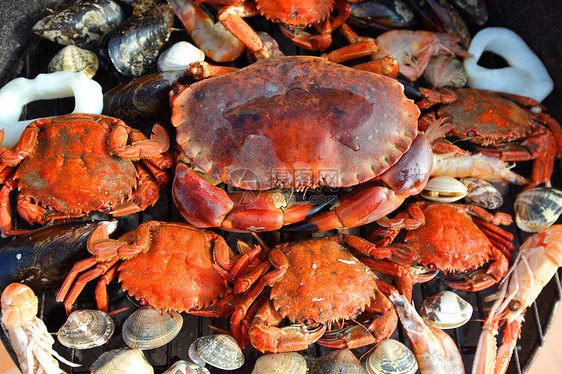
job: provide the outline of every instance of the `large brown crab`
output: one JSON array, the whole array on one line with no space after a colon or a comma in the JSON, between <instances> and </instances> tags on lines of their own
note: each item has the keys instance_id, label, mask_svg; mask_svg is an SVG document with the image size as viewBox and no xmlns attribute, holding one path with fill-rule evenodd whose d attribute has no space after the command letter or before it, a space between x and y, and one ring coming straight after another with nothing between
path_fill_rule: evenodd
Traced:
<instances>
[{"instance_id":1,"label":"large brown crab","mask_svg":"<svg viewBox=\"0 0 562 374\"><path fill-rule=\"evenodd\" d=\"M312 204L288 205L278 189L302 191L324 186L333 188L354 187L351 191L341 195L336 208L309 220L294 229L322 231L337 228L353 227L371 222L393 211L409 196L419 193L428 181L434 157L428 142L418 130L419 111L416 105L404 96L402 87L396 80L380 75L353 69L312 56L292 56L264 59L236 72L199 81L183 90L172 99L172 124L177 127L177 141L189 161L201 170L227 185L248 190L229 194L204 179L184 163L177 164L173 188L174 200L185 220L199 227L218 227L234 231L270 231L307 218Z\"/></svg>"},{"instance_id":2,"label":"large brown crab","mask_svg":"<svg viewBox=\"0 0 562 374\"><path fill-rule=\"evenodd\" d=\"M436 116L442 118L447 117L454 126L449 134L463 140L468 140L479 145L478 151L486 155L494 156L509 162L534 160L531 178L532 186L544 183L549 184L553 169L555 157L562 157L562 129L557 121L545 112L546 108L536 101L527 97L492 91L467 88L459 89L443 89L442 94L433 95L427 100L422 102L422 107L438 102L445 96L448 102L439 106L435 112Z\"/></svg>"},{"instance_id":3,"label":"large brown crab","mask_svg":"<svg viewBox=\"0 0 562 374\"><path fill-rule=\"evenodd\" d=\"M238 279L234 289L237 295L236 309L231 318L231 327L234 336L242 347L250 343L261 352L285 352L305 349L314 342L333 348L354 348L376 343L392 334L396 327L397 317L392 305L383 292L389 292L391 287L380 279L371 271L371 267L395 277L409 276L409 267L401 265L394 260L407 261L411 254L379 248L364 239L349 235L338 235L329 237L311 239L278 245L270 251L267 259L255 268L260 270ZM343 324L350 319L355 320L353 324L338 330L330 331L333 323ZM375 318L365 325L359 323L365 313ZM293 324L286 326L279 326L285 317Z\"/></svg>"},{"instance_id":4,"label":"large brown crab","mask_svg":"<svg viewBox=\"0 0 562 374\"><path fill-rule=\"evenodd\" d=\"M260 253L261 248L257 247L241 255L235 254L227 245L223 238L212 232L195 228L185 223L171 223L155 221L150 221L140 225L117 240L109 238L105 226L100 225L91 235L88 242L88 250L93 256L75 264L69 273L56 298L58 302L64 302L67 313L71 311L74 303L85 285L92 280L101 276L96 289L96 299L99 309L107 312L108 304L106 288L110 281L118 276L124 290L143 303L162 310L185 312L197 315L218 317L227 315L233 311L228 302L232 297L232 289L222 273L236 276L239 268L245 268ZM84 272L77 280L77 275Z\"/></svg>"},{"instance_id":5,"label":"large brown crab","mask_svg":"<svg viewBox=\"0 0 562 374\"><path fill-rule=\"evenodd\" d=\"M431 203L420 201L410 205L406 211L398 213L394 219L385 218L377 221L383 228L376 230L372 235L384 237L377 242L377 246L388 246L403 228L409 230L401 243L411 246L417 251L417 262L433 271L441 270L448 275L459 276L459 278L447 282L450 287L472 291L482 290L500 281L506 274L513 249L513 235L497 226L511 224L513 218L508 214L499 212L494 215L477 206L447 203ZM430 277L422 276L419 281L431 279ZM491 263L487 270L482 266Z\"/></svg>"},{"instance_id":6,"label":"large brown crab","mask_svg":"<svg viewBox=\"0 0 562 374\"><path fill-rule=\"evenodd\" d=\"M152 138L148 139L143 133L128 126L119 119L103 115L83 114L69 114L34 121L25 129L14 149L0 148L0 229L3 235L18 234L26 231L13 230L9 197L10 192L16 188L20 191L17 200L17 211L28 223L42 223L84 216L93 211L100 211L117 216L139 212L154 204L159 196L159 184L166 182L169 177L163 170L172 166L171 156L166 153L170 144L167 134L161 126L155 124Z\"/></svg>"}]
</instances>

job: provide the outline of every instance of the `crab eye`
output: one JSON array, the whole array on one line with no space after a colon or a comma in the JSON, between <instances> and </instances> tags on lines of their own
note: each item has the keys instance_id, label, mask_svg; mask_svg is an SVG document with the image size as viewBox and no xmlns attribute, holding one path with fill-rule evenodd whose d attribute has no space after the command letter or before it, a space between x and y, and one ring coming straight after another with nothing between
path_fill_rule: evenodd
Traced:
<instances>
[{"instance_id":1,"label":"crab eye","mask_svg":"<svg viewBox=\"0 0 562 374\"><path fill-rule=\"evenodd\" d=\"M519 301L514 301L509 304L510 311L516 311L520 308L521 304Z\"/></svg>"}]
</instances>

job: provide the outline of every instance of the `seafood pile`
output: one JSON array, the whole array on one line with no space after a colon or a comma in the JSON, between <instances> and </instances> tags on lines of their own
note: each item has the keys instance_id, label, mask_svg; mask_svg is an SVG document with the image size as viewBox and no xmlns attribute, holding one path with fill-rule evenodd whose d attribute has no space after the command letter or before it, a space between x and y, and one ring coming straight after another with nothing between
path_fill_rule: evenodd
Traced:
<instances>
[{"instance_id":1,"label":"seafood pile","mask_svg":"<svg viewBox=\"0 0 562 374\"><path fill-rule=\"evenodd\" d=\"M441 0L285 1L203 0L85 0L52 9L28 28L53 52L37 76L20 76L0 88L0 107L11 109L0 115L0 234L6 239L0 253L0 289L11 292L16 286L32 293L22 306L2 300L2 321L23 372L84 372L231 373L507 373L522 363L511 356L529 331L524 316L558 271L562 205L559 160L562 156L562 127L543 101L554 87L545 65L516 33L504 28L490 27L485 1ZM508 67L493 69L474 64L484 51L500 56ZM32 305L25 321L14 312ZM510 42L526 57L509 55Z\"/></svg>"}]
</instances>

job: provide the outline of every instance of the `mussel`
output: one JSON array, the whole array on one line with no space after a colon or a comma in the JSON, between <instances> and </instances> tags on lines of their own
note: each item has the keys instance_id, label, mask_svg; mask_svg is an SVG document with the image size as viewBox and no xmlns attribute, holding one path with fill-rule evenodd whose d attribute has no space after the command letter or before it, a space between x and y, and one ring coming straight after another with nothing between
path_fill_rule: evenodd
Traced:
<instances>
[{"instance_id":1,"label":"mussel","mask_svg":"<svg viewBox=\"0 0 562 374\"><path fill-rule=\"evenodd\" d=\"M104 37L99 53L100 62L104 68L115 75L127 77L137 77L147 73L156 66L157 58L160 52L169 40L174 17L173 9L167 4L158 3L150 7L144 7L112 30Z\"/></svg>"},{"instance_id":2,"label":"mussel","mask_svg":"<svg viewBox=\"0 0 562 374\"><path fill-rule=\"evenodd\" d=\"M102 221L82 220L57 224L34 230L13 240L0 249L0 289L4 289L9 283L18 282L26 284L36 292L43 291L50 288L60 287L67 275L70 268L78 261L90 256L87 250L87 240L94 229L100 225L105 225L109 233L114 232L117 227L117 220Z\"/></svg>"},{"instance_id":3,"label":"mussel","mask_svg":"<svg viewBox=\"0 0 562 374\"><path fill-rule=\"evenodd\" d=\"M393 339L387 339L380 342L369 356L365 364L368 374L413 374L417 372L418 366L415 356L411 350L402 343Z\"/></svg>"},{"instance_id":4,"label":"mussel","mask_svg":"<svg viewBox=\"0 0 562 374\"><path fill-rule=\"evenodd\" d=\"M467 203L483 207L487 209L498 209L503 203L503 198L499 190L490 183L482 179L473 177L466 177L459 179L468 189L465 199Z\"/></svg>"},{"instance_id":5,"label":"mussel","mask_svg":"<svg viewBox=\"0 0 562 374\"><path fill-rule=\"evenodd\" d=\"M73 45L69 45L59 50L48 64L48 72L50 73L58 71L84 72L88 78L93 78L97 71L99 66L99 60L97 56L94 52Z\"/></svg>"},{"instance_id":6,"label":"mussel","mask_svg":"<svg viewBox=\"0 0 562 374\"><path fill-rule=\"evenodd\" d=\"M90 369L92 374L153 374L154 370L145 357L142 350L123 347L105 352L93 363Z\"/></svg>"},{"instance_id":7,"label":"mussel","mask_svg":"<svg viewBox=\"0 0 562 374\"><path fill-rule=\"evenodd\" d=\"M367 374L366 370L356 356L348 349L344 348L345 349L339 349L319 357L312 361L309 366L309 374L345 374L350 373L363 374Z\"/></svg>"},{"instance_id":8,"label":"mussel","mask_svg":"<svg viewBox=\"0 0 562 374\"><path fill-rule=\"evenodd\" d=\"M115 328L115 324L108 313L98 310L91 310L86 309L82 310L76 310L71 313L64 324L59 330L57 334L57 338L61 344L69 348L84 349L101 346L107 342L113 334Z\"/></svg>"},{"instance_id":9,"label":"mussel","mask_svg":"<svg viewBox=\"0 0 562 374\"><path fill-rule=\"evenodd\" d=\"M538 232L549 227L556 222L562 212L562 191L553 188L543 187L537 187L521 192L517 197L514 204L515 216L515 220L518 228L527 232Z\"/></svg>"},{"instance_id":10,"label":"mussel","mask_svg":"<svg viewBox=\"0 0 562 374\"><path fill-rule=\"evenodd\" d=\"M307 370L307 366L305 358L300 354L296 352L285 352L283 353L271 353L260 356L256 361L251 374L305 374Z\"/></svg>"},{"instance_id":11,"label":"mussel","mask_svg":"<svg viewBox=\"0 0 562 374\"><path fill-rule=\"evenodd\" d=\"M131 314L126 320L123 325L122 330L123 339L128 346L132 348L147 349L157 348L166 344L175 338L181 329L183 322L183 318L180 313L175 313L163 312L150 307L141 307Z\"/></svg>"},{"instance_id":12,"label":"mussel","mask_svg":"<svg viewBox=\"0 0 562 374\"><path fill-rule=\"evenodd\" d=\"M450 0L462 14L464 19L469 23L479 26L483 25L487 22L488 18L488 11L486 6L483 0Z\"/></svg>"},{"instance_id":13,"label":"mussel","mask_svg":"<svg viewBox=\"0 0 562 374\"><path fill-rule=\"evenodd\" d=\"M445 203L457 201L466 196L467 192L467 187L458 180L448 176L438 176L430 179L421 193L421 195L425 200L436 201Z\"/></svg>"},{"instance_id":14,"label":"mussel","mask_svg":"<svg viewBox=\"0 0 562 374\"><path fill-rule=\"evenodd\" d=\"M174 363L171 367L166 370L163 374L210 374L209 370L196 364L188 362L184 360L179 360Z\"/></svg>"},{"instance_id":15,"label":"mussel","mask_svg":"<svg viewBox=\"0 0 562 374\"><path fill-rule=\"evenodd\" d=\"M403 0L367 0L351 4L351 13L347 21L349 24L360 27L384 31L394 29L409 28L413 25L415 21L413 9L407 1Z\"/></svg>"},{"instance_id":16,"label":"mussel","mask_svg":"<svg viewBox=\"0 0 562 374\"><path fill-rule=\"evenodd\" d=\"M59 11L54 12L38 21L31 29L37 35L56 43L63 45L76 45L82 48L91 49L97 49L105 35L124 20L125 15L119 4L111 0L97 0L77 3Z\"/></svg>"},{"instance_id":17,"label":"mussel","mask_svg":"<svg viewBox=\"0 0 562 374\"><path fill-rule=\"evenodd\" d=\"M456 293L449 291L442 291L424 300L421 305L419 314L428 324L441 329L449 329L461 326L471 319L473 311L472 305L460 297Z\"/></svg>"},{"instance_id":18,"label":"mussel","mask_svg":"<svg viewBox=\"0 0 562 374\"><path fill-rule=\"evenodd\" d=\"M237 342L232 336L225 334L215 334L200 337L192 343L189 349L189 356L192 361L201 366L210 365L225 370L234 370L240 368L244 363L244 356Z\"/></svg>"}]
</instances>

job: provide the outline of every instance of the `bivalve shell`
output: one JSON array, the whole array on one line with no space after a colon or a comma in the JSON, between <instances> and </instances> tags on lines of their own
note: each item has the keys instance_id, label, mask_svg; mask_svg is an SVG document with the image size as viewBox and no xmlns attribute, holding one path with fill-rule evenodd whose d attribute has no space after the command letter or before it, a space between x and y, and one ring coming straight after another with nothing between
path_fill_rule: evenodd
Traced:
<instances>
[{"instance_id":1,"label":"bivalve shell","mask_svg":"<svg viewBox=\"0 0 562 374\"><path fill-rule=\"evenodd\" d=\"M361 363L353 353L348 349L340 349L321 356L312 361L309 366L309 374L345 374L350 373L363 374L367 374L367 372Z\"/></svg>"},{"instance_id":2,"label":"bivalve shell","mask_svg":"<svg viewBox=\"0 0 562 374\"><path fill-rule=\"evenodd\" d=\"M499 190L487 181L483 179L472 177L466 177L459 179L468 189L465 199L467 203L483 207L487 209L498 209L503 203L503 198Z\"/></svg>"},{"instance_id":3,"label":"bivalve shell","mask_svg":"<svg viewBox=\"0 0 562 374\"><path fill-rule=\"evenodd\" d=\"M196 364L184 360L180 360L176 362L162 374L210 374L209 370Z\"/></svg>"},{"instance_id":4,"label":"bivalve shell","mask_svg":"<svg viewBox=\"0 0 562 374\"><path fill-rule=\"evenodd\" d=\"M418 369L417 361L413 352L401 342L393 339L386 339L378 344L373 352L369 356L366 362L366 369L369 374L414 374Z\"/></svg>"},{"instance_id":5,"label":"bivalve shell","mask_svg":"<svg viewBox=\"0 0 562 374\"><path fill-rule=\"evenodd\" d=\"M455 293L450 291L442 291L424 300L421 305L420 311L419 313L428 324L441 329L449 329L458 327L463 325L470 320L473 312L473 308L471 304L467 302Z\"/></svg>"},{"instance_id":6,"label":"bivalve shell","mask_svg":"<svg viewBox=\"0 0 562 374\"><path fill-rule=\"evenodd\" d=\"M162 312L150 307L141 307L129 316L123 325L122 331L123 339L130 348L149 349L157 348L166 344L176 337L180 331L183 324L183 317L178 313Z\"/></svg>"},{"instance_id":7,"label":"bivalve shell","mask_svg":"<svg viewBox=\"0 0 562 374\"><path fill-rule=\"evenodd\" d=\"M216 334L212 335L202 336L193 342L189 349L189 356L192 361L201 366L210 365L225 370L234 370L240 368L244 363L244 356L239 346L236 341L232 336L225 334Z\"/></svg>"},{"instance_id":8,"label":"bivalve shell","mask_svg":"<svg viewBox=\"0 0 562 374\"><path fill-rule=\"evenodd\" d=\"M255 365L251 374L305 374L307 370L307 366L305 358L300 354L296 352L287 352L283 353L275 353L262 355L256 360Z\"/></svg>"},{"instance_id":9,"label":"bivalve shell","mask_svg":"<svg viewBox=\"0 0 562 374\"><path fill-rule=\"evenodd\" d=\"M181 41L174 44L170 47L162 52L158 58L157 63L157 67L160 72L167 71L184 70L188 68L192 63L205 60L205 56L204 52L189 42Z\"/></svg>"},{"instance_id":10,"label":"bivalve shell","mask_svg":"<svg viewBox=\"0 0 562 374\"><path fill-rule=\"evenodd\" d=\"M541 187L537 187L522 192L517 196L514 205L516 223L519 229L528 232L538 232L549 227L556 222L562 212L562 191L553 188Z\"/></svg>"},{"instance_id":11,"label":"bivalve shell","mask_svg":"<svg viewBox=\"0 0 562 374\"><path fill-rule=\"evenodd\" d=\"M100 346L106 343L114 333L115 327L114 321L108 313L98 310L77 310L71 313L64 324L59 330L57 334L57 338L61 344L69 348L86 349Z\"/></svg>"},{"instance_id":12,"label":"bivalve shell","mask_svg":"<svg viewBox=\"0 0 562 374\"><path fill-rule=\"evenodd\" d=\"M80 48L74 45L69 45L59 50L48 64L48 72L50 73L59 71L80 72L84 72L88 78L93 78L97 71L99 66L99 60L97 56L94 52Z\"/></svg>"},{"instance_id":13,"label":"bivalve shell","mask_svg":"<svg viewBox=\"0 0 562 374\"><path fill-rule=\"evenodd\" d=\"M427 200L447 203L457 201L465 197L468 191L466 186L457 179L447 176L438 176L430 179L421 193L422 197Z\"/></svg>"},{"instance_id":14,"label":"bivalve shell","mask_svg":"<svg viewBox=\"0 0 562 374\"><path fill-rule=\"evenodd\" d=\"M467 82L467 74L463 64L458 58L448 55L438 55L432 57L423 75L426 82L430 87L435 88L449 87L456 88L464 87Z\"/></svg>"},{"instance_id":15,"label":"bivalve shell","mask_svg":"<svg viewBox=\"0 0 562 374\"><path fill-rule=\"evenodd\" d=\"M154 369L148 362L145 357L142 350L123 347L118 349L111 350L104 353L93 363L90 369L92 374L154 374Z\"/></svg>"}]
</instances>

